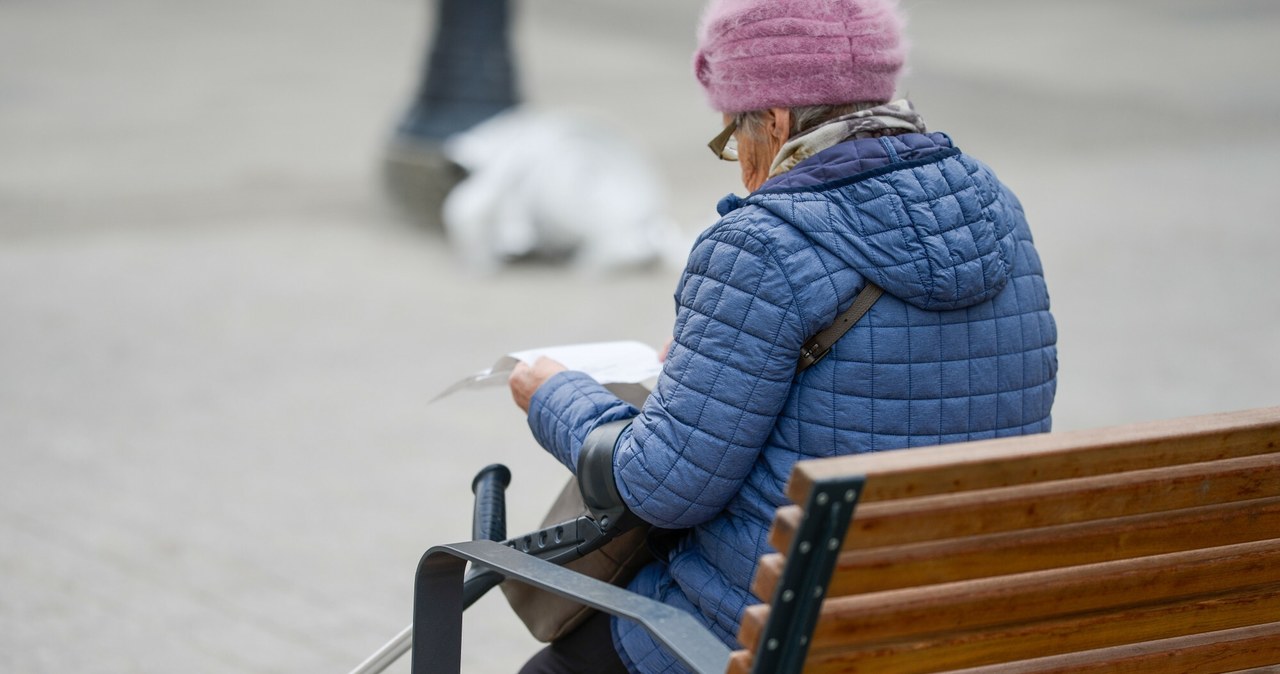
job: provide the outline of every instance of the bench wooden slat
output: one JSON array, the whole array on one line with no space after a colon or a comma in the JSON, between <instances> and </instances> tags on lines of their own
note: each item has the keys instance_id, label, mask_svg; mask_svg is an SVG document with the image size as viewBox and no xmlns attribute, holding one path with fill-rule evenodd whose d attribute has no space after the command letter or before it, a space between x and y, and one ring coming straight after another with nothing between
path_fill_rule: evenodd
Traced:
<instances>
[{"instance_id":1,"label":"bench wooden slat","mask_svg":"<svg viewBox=\"0 0 1280 674\"><path fill-rule=\"evenodd\" d=\"M748 651L742 650L732 652L726 674L750 674L750 670L753 663L753 655Z\"/></svg>"},{"instance_id":2,"label":"bench wooden slat","mask_svg":"<svg viewBox=\"0 0 1280 674\"><path fill-rule=\"evenodd\" d=\"M861 649L830 649L811 652L805 667L806 674L854 674L884 671L886 662L892 662L894 674L922 674L982 665L989 662L1005 662L1012 658L1028 658L1079 650L1105 648L1175 634L1188 636L1261 623L1280 613L1280 586L1271 586L1260 592L1223 596L1152 608L1144 608L1112 614L1043 622L983 632L963 632L930 640L883 643ZM746 650L735 652L729 674L746 674L750 670L751 654ZM1161 628L1161 621L1172 624Z\"/></svg>"},{"instance_id":3,"label":"bench wooden slat","mask_svg":"<svg viewBox=\"0 0 1280 674\"><path fill-rule=\"evenodd\" d=\"M840 480L862 485L831 580L821 589L794 577L821 562L823 578L840 537L811 532L822 519L808 519L800 542L801 507L787 506L777 511L769 543L797 559L774 553L761 559L751 590L763 599L781 602L774 622L783 622L798 598L825 596L810 637L768 629L773 646L810 645L805 671L814 674L965 672L971 674L1162 671L1227 673L1267 666L1280 674L1280 600L1280 407L1088 431L1053 434L800 462L793 471L787 494L821 517L835 505L827 487L814 499L816 482L827 486ZM746 647L730 659L729 674L748 674L771 612L767 604L746 610L737 639Z\"/></svg>"},{"instance_id":4,"label":"bench wooden slat","mask_svg":"<svg viewBox=\"0 0 1280 674\"><path fill-rule=\"evenodd\" d=\"M1245 668L1262 667L1262 671L1276 671L1275 663L1280 662L1280 621L1263 625L1099 650L1043 658L1035 660L958 670L952 674L1142 674L1152 672L1177 672L1181 674L1217 674L1237 671Z\"/></svg>"},{"instance_id":5,"label":"bench wooden slat","mask_svg":"<svg viewBox=\"0 0 1280 674\"><path fill-rule=\"evenodd\" d=\"M811 652L806 663L806 674L851 674L880 671L886 662L892 662L894 674L922 674L1071 652L1113 647L1176 636L1186 636L1260 624L1280 615L1280 585L1271 585L1259 591L1243 592L1103 614L1089 614L985 630L960 632L912 641L902 641L852 648L835 647Z\"/></svg>"},{"instance_id":6,"label":"bench wooden slat","mask_svg":"<svg viewBox=\"0 0 1280 674\"><path fill-rule=\"evenodd\" d=\"M863 549L1064 524L1237 501L1280 496L1280 463L1275 457L1264 455L1098 476L859 505L844 542L843 549ZM802 514L797 506L780 507L777 518L794 527Z\"/></svg>"},{"instance_id":7,"label":"bench wooden slat","mask_svg":"<svg viewBox=\"0 0 1280 674\"><path fill-rule=\"evenodd\" d=\"M805 503L814 480L833 475L864 475L869 479L861 499L862 503L990 488L1039 481L1046 481L1277 452L1277 434L1280 430L1280 408L1269 408L1099 429L1010 438L963 444L963 448L947 445L841 457L797 464L787 491L793 503Z\"/></svg>"},{"instance_id":8,"label":"bench wooden slat","mask_svg":"<svg viewBox=\"0 0 1280 674\"><path fill-rule=\"evenodd\" d=\"M1262 540L1280 535L1280 497L1200 507L1170 513L1160 512L1038 529L844 552L828 586L827 596L831 597L1017 573ZM752 588L756 596L766 601L771 600L786 558L779 553L762 557ZM785 525L776 528L771 544L779 550L789 550L794 530Z\"/></svg>"},{"instance_id":9,"label":"bench wooden slat","mask_svg":"<svg viewBox=\"0 0 1280 674\"><path fill-rule=\"evenodd\" d=\"M1280 539L1081 566L837 598L824 602L819 622L812 638L813 648L865 644L955 630L983 629L1094 611L1121 610L1151 602L1171 602L1272 584L1280 567ZM770 607L759 604L746 609L738 638L748 649L755 649Z\"/></svg>"}]
</instances>

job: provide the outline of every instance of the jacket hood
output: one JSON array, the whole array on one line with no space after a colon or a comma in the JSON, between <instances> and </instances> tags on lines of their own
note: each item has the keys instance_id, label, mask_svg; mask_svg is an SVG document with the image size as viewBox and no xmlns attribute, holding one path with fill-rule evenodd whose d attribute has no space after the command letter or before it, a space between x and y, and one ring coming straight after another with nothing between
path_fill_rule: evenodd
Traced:
<instances>
[{"instance_id":1,"label":"jacket hood","mask_svg":"<svg viewBox=\"0 0 1280 674\"><path fill-rule=\"evenodd\" d=\"M986 166L955 149L946 134L934 133L849 141L824 150L763 185L756 193L723 208L755 204L770 211L894 296L919 308L934 311L957 309L981 303L997 294L1009 280L1014 250L1014 229L1023 218L1021 206Z\"/></svg>"}]
</instances>

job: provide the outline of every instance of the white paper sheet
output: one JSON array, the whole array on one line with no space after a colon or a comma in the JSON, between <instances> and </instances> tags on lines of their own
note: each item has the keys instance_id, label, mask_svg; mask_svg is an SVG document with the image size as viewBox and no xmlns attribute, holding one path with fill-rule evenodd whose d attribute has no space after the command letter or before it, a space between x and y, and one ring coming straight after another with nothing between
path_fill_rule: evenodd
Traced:
<instances>
[{"instance_id":1,"label":"white paper sheet","mask_svg":"<svg viewBox=\"0 0 1280 674\"><path fill-rule=\"evenodd\" d=\"M662 367L655 349L643 343L634 341L616 341L556 346L515 352L502 356L490 367L454 383L434 398L432 402L464 389L506 385L509 376L519 361L532 365L539 357L545 356L564 364L568 369L583 372L631 402L637 390L633 385L642 384L659 376ZM619 391L627 391L629 395L624 396Z\"/></svg>"}]
</instances>

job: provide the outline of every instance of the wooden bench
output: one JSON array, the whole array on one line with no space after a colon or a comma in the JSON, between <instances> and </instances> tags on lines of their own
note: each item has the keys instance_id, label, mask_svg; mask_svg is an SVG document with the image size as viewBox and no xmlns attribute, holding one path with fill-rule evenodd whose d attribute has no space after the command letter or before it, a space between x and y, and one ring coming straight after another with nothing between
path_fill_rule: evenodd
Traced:
<instances>
[{"instance_id":1,"label":"wooden bench","mask_svg":"<svg viewBox=\"0 0 1280 674\"><path fill-rule=\"evenodd\" d=\"M788 672L999 673L1280 671L1280 407L1088 431L1051 434L802 462L795 467L787 491L795 505L779 509L771 535L774 548L788 552L762 558L752 590L770 602L748 608L738 638L747 649L730 654L711 636L659 604L541 562L529 565L514 551L486 542L437 547L438 558L464 558L615 614L636 618L698 673ZM414 671L457 671L458 631L432 643L415 641ZM437 591L458 581L451 577L438 584Z\"/></svg>"}]
</instances>

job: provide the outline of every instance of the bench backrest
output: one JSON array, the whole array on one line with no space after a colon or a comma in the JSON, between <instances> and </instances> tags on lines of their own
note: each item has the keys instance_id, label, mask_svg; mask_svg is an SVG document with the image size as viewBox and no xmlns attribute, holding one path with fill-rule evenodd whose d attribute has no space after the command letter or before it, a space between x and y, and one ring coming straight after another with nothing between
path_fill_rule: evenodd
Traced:
<instances>
[{"instance_id":1,"label":"bench backrest","mask_svg":"<svg viewBox=\"0 0 1280 674\"><path fill-rule=\"evenodd\" d=\"M852 476L861 482L856 505L831 576L804 663L804 672L1058 672L1131 671L1228 672L1280 663L1280 407L1099 430L1041 435L801 462L792 474L787 493L795 503L808 503L815 486ZM780 584L789 556L796 557L795 534L807 521L799 505L779 509L771 536L774 548L790 552L763 557L752 590L776 606L794 600ZM729 674L751 672L772 608L765 604L748 608L738 639L746 648L731 657Z\"/></svg>"}]
</instances>

